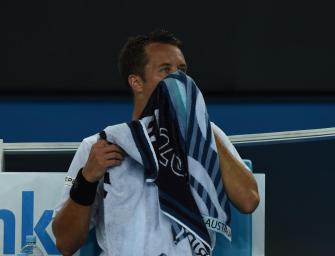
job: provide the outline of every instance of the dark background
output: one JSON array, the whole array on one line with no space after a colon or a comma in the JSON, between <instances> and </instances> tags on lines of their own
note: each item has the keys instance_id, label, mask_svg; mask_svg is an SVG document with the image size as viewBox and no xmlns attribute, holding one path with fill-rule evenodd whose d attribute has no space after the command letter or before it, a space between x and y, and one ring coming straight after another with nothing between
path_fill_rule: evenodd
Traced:
<instances>
[{"instance_id":1,"label":"dark background","mask_svg":"<svg viewBox=\"0 0 335 256\"><path fill-rule=\"evenodd\" d=\"M330 5L331 1L249 0L225 1L132 1L128 0L112 1L41 1L13 1L5 0L0 2L0 66L0 92L42 92L51 93L58 92L77 93L94 92L98 94L106 94L125 93L126 89L121 82L116 67L118 52L128 36L150 31L157 28L163 28L174 32L184 43L184 52L189 65L189 73L207 93L230 95L268 94L273 95L286 94L293 95L335 94L334 59L335 55L333 31L334 23L333 9Z\"/></svg>"}]
</instances>

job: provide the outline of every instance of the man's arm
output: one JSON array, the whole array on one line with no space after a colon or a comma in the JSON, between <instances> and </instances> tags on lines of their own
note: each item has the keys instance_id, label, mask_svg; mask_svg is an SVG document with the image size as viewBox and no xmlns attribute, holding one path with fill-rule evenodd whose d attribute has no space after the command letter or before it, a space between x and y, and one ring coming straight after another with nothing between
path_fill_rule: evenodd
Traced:
<instances>
[{"instance_id":1,"label":"man's arm","mask_svg":"<svg viewBox=\"0 0 335 256\"><path fill-rule=\"evenodd\" d=\"M52 226L53 232L56 238L56 246L64 256L71 255L80 248L80 247L87 239L92 211L92 205L85 206L80 204L69 198L54 219ZM104 175L107 168L120 165L123 159L124 152L116 145L110 145L104 140L97 140L99 141L92 146L87 162L82 172L83 177L87 182L94 183L99 181Z\"/></svg>"},{"instance_id":2,"label":"man's arm","mask_svg":"<svg viewBox=\"0 0 335 256\"><path fill-rule=\"evenodd\" d=\"M215 131L214 133L220 162L220 168L222 176L222 180L227 194L229 198L232 202L241 212L246 213L250 213L254 211L257 207L259 203L259 197L257 185L256 181L253 175L241 161L235 157L231 151L227 147Z\"/></svg>"},{"instance_id":3,"label":"man's arm","mask_svg":"<svg viewBox=\"0 0 335 256\"><path fill-rule=\"evenodd\" d=\"M56 246L63 256L73 255L74 252L77 251L86 240L88 235L90 219L91 215L91 206L83 206L76 203L69 198L66 202L63 208L58 213L53 221L52 226L53 232L56 238Z\"/></svg>"}]
</instances>

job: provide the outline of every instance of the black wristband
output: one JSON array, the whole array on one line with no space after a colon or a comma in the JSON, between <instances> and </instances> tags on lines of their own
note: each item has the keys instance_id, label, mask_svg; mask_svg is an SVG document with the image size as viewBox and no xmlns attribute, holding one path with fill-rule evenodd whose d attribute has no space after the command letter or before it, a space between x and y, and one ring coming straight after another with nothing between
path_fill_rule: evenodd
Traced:
<instances>
[{"instance_id":1,"label":"black wristband","mask_svg":"<svg viewBox=\"0 0 335 256\"><path fill-rule=\"evenodd\" d=\"M81 168L78 173L76 179L75 179L70 191L70 198L75 202L79 204L84 206L88 206L92 205L95 199L96 192L98 184L98 181L94 182L90 182L86 180L82 174L82 172L83 168Z\"/></svg>"}]
</instances>

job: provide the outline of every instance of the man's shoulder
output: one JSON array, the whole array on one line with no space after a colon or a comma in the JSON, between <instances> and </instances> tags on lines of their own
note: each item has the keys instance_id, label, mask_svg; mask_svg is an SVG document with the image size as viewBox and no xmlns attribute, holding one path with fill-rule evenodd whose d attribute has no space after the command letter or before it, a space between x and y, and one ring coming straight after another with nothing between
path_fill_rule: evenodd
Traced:
<instances>
[{"instance_id":1,"label":"man's shoulder","mask_svg":"<svg viewBox=\"0 0 335 256\"><path fill-rule=\"evenodd\" d=\"M97 134L94 134L85 138L82 140L82 144L87 144L85 145L91 146L96 143L99 138L100 138L99 133L95 133ZM119 125L120 124L116 124L114 125L108 126L104 129L106 129L110 127L115 127Z\"/></svg>"},{"instance_id":2,"label":"man's shoulder","mask_svg":"<svg viewBox=\"0 0 335 256\"><path fill-rule=\"evenodd\" d=\"M216 125L214 122L210 121L210 124L212 128L217 126Z\"/></svg>"},{"instance_id":3,"label":"man's shoulder","mask_svg":"<svg viewBox=\"0 0 335 256\"><path fill-rule=\"evenodd\" d=\"M223 130L213 122L212 121L210 122L211 128L215 131L220 131L220 134L221 132L225 134Z\"/></svg>"},{"instance_id":4,"label":"man's shoulder","mask_svg":"<svg viewBox=\"0 0 335 256\"><path fill-rule=\"evenodd\" d=\"M211 127L212 129L216 134L218 136L224 141L230 141L230 140L225 132L218 126L214 123L213 122L209 122L211 123Z\"/></svg>"}]
</instances>

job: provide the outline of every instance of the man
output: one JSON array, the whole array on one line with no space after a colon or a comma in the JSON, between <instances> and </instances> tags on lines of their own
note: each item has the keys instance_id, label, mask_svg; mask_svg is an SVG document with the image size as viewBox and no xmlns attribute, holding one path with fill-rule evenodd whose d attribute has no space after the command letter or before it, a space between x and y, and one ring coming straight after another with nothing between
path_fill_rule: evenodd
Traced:
<instances>
[{"instance_id":1,"label":"man","mask_svg":"<svg viewBox=\"0 0 335 256\"><path fill-rule=\"evenodd\" d=\"M116 145L110 144L105 139L99 139L98 134L85 139L80 146L73 160L68 173L68 181L76 179L76 183L67 182L68 186L61 204L56 210L57 214L53 222L53 231L55 235L57 247L63 255L72 255L86 240L90 226L95 225L99 244L103 251L101 255L146 255L150 256L167 255L193 255L188 240L184 239L177 244L173 244L170 220L160 212L157 187L147 184L143 176L143 170L125 155L124 151ZM178 70L186 72L187 65L181 49L181 42L171 34L165 31L158 31L130 38L121 51L119 61L119 67L122 77L132 90L134 101L133 120L138 120L141 114L157 84L168 75ZM241 212L250 213L257 207L259 200L257 185L254 178L245 166L235 149L221 130L216 125L212 124L219 155L222 180L228 197ZM115 178L110 181L116 190L115 197L115 209L119 216L111 230L106 230L103 218L103 193L102 182L107 168L115 167ZM120 165L130 165L124 172L118 174L116 167ZM106 244L106 234L116 237L112 245ZM150 223L143 227L142 223ZM78 192L77 186L81 187Z\"/></svg>"}]
</instances>

